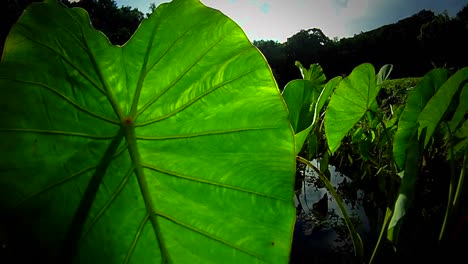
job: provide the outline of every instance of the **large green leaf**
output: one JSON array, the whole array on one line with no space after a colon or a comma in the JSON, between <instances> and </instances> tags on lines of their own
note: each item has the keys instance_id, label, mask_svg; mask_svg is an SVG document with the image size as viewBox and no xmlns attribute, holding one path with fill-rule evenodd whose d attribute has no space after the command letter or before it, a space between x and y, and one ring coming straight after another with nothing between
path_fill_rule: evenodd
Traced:
<instances>
[{"instance_id":1,"label":"large green leaf","mask_svg":"<svg viewBox=\"0 0 468 264\"><path fill-rule=\"evenodd\" d=\"M363 116L367 111L371 109L380 88L376 83L375 69L370 63L365 63L356 67L349 76L343 79L339 84L331 98L325 116L325 131L329 148L332 153L337 150L342 140L348 132Z\"/></svg>"},{"instance_id":2,"label":"large green leaf","mask_svg":"<svg viewBox=\"0 0 468 264\"><path fill-rule=\"evenodd\" d=\"M112 46L104 35L91 27L87 13L82 8L67 9L55 4L35 3L28 8L14 26L6 42L0 70L0 112L3 119L0 125L0 192L1 210L21 220L22 224L12 236L29 241L38 237L41 242L37 247L47 255L44 264L61 257L64 264L71 257L75 263L288 263L295 212L293 204L294 173L295 169L294 135L289 123L287 110L266 61L235 23L218 11L206 7L194 0L176 0L168 4L161 5L149 19L144 21L129 42L122 47Z\"/></svg>"},{"instance_id":3,"label":"large green leaf","mask_svg":"<svg viewBox=\"0 0 468 264\"><path fill-rule=\"evenodd\" d=\"M425 75L423 78L411 92L408 97L405 107L398 122L398 126L393 143L393 153L396 164L400 171L403 170L406 158L406 152L409 145L411 144L410 139L415 130L418 129L418 125L417 121L420 114L430 99L444 82L448 79L448 71L444 69L434 69Z\"/></svg>"},{"instance_id":4,"label":"large green leaf","mask_svg":"<svg viewBox=\"0 0 468 264\"><path fill-rule=\"evenodd\" d=\"M426 146L435 130L438 125L442 119L449 106L456 94L459 90L463 89L464 84L468 81L468 66L459 70L454 74L440 87L421 112L418 118L418 122L420 123L419 131L427 127L427 131L424 142ZM467 102L462 102L465 104Z\"/></svg>"}]
</instances>

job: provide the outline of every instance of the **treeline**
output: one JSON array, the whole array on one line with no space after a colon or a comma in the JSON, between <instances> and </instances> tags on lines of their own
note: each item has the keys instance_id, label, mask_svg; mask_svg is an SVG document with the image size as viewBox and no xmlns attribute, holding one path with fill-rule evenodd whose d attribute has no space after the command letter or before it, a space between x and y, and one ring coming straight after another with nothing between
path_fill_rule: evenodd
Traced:
<instances>
[{"instance_id":1,"label":"treeline","mask_svg":"<svg viewBox=\"0 0 468 264\"><path fill-rule=\"evenodd\" d=\"M86 10L89 14L93 26L103 32L114 45L123 45L131 36L138 27L145 15L137 9L129 6L124 6L118 7L114 0L82 0L78 2L72 2L68 0L61 0L60 2L69 7L80 7ZM3 51L4 42L11 27L30 3L35 2L44 2L41 0L2 0L0 3L0 23L1 21L0 34L1 47Z\"/></svg>"},{"instance_id":2,"label":"treeline","mask_svg":"<svg viewBox=\"0 0 468 264\"><path fill-rule=\"evenodd\" d=\"M331 40L319 29L315 28L307 30L302 30L282 43L266 40L254 41L254 45L258 47L266 57L281 89L288 81L302 77L294 63L297 59L306 67L313 63L319 63L323 68L328 79L335 76L349 74L353 68L362 63L369 62L375 65L377 69L386 64L394 64L391 78L408 77L420 77L434 67L444 67L455 70L468 65L468 4L454 18L450 18L446 13L438 14L425 10L392 24L386 25L371 31L361 33L353 37Z\"/></svg>"},{"instance_id":3,"label":"treeline","mask_svg":"<svg viewBox=\"0 0 468 264\"><path fill-rule=\"evenodd\" d=\"M322 66L327 77L349 74L354 67L365 62L370 62L377 68L385 64L394 64L392 78L416 76L421 76L434 67L444 67L456 69L467 65L468 59L468 4L451 19L446 13L436 14L430 11L424 10L408 18L401 20L394 24L386 25L371 31L361 33L350 38L330 39L318 28L302 30L282 43L269 40L254 41L253 43L263 52L271 67L281 89L291 80L301 78L300 74L295 65L296 60L300 61L306 67L313 63L318 63ZM118 7L114 0L82 0L73 4L68 0L61 0L64 5L71 7L82 7L88 11L94 27L105 33L113 44L122 45L129 39L144 17L150 15L128 6ZM0 31L1 51L8 32L13 24L32 0L2 0L0 4ZM149 7L152 12L155 8L154 3Z\"/></svg>"}]
</instances>

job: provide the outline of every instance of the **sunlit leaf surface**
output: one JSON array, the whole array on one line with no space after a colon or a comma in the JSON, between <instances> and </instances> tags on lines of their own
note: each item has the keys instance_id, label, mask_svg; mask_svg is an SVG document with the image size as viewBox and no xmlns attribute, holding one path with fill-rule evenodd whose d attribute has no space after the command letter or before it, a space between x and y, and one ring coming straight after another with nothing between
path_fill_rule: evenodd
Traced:
<instances>
[{"instance_id":1,"label":"sunlit leaf surface","mask_svg":"<svg viewBox=\"0 0 468 264\"><path fill-rule=\"evenodd\" d=\"M20 229L28 236L23 239L37 238L47 257L44 263L70 258L77 263L288 263L295 215L293 192L295 164L294 142L286 108L266 61L235 23L218 11L206 7L194 0L177 0L160 6L150 19L144 21L129 42L122 47L112 46L104 35L91 27L87 13L82 9L66 9L56 4L35 3L28 8L13 28L6 42L0 70L0 112L2 116L0 127L0 192L1 210L23 220Z\"/></svg>"},{"instance_id":2,"label":"sunlit leaf surface","mask_svg":"<svg viewBox=\"0 0 468 264\"><path fill-rule=\"evenodd\" d=\"M423 78L411 92L408 96L406 104L398 122L398 126L393 143L393 153L396 164L400 171L404 169L406 157L406 151L411 143L410 140L415 130L419 129L417 121L420 114L430 99L440 87L448 78L448 71L444 69L434 69L425 75Z\"/></svg>"},{"instance_id":3,"label":"sunlit leaf surface","mask_svg":"<svg viewBox=\"0 0 468 264\"><path fill-rule=\"evenodd\" d=\"M335 90L330 100L325 116L325 129L328 145L332 153L336 151L342 140L348 132L362 117L372 106L379 91L380 87L376 85L375 68L367 62L356 67L349 76L343 79Z\"/></svg>"}]
</instances>

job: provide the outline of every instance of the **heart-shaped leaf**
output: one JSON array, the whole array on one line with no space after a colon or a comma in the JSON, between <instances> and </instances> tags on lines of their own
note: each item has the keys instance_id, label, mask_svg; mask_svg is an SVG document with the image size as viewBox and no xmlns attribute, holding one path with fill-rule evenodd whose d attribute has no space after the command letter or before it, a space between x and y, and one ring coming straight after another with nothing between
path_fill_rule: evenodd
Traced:
<instances>
[{"instance_id":1,"label":"heart-shaped leaf","mask_svg":"<svg viewBox=\"0 0 468 264\"><path fill-rule=\"evenodd\" d=\"M308 70L298 61L295 61L295 64L299 69L304 80L308 80L317 85L324 85L325 81L326 81L326 77L321 66L318 64L311 64Z\"/></svg>"},{"instance_id":2,"label":"heart-shaped leaf","mask_svg":"<svg viewBox=\"0 0 468 264\"><path fill-rule=\"evenodd\" d=\"M329 148L332 153L337 150L342 140L348 132L363 116L367 111L372 109L377 95L381 86L376 86L375 68L369 63L365 63L356 67L349 76L343 79L339 84L331 98L325 116L325 131Z\"/></svg>"},{"instance_id":3,"label":"heart-shaped leaf","mask_svg":"<svg viewBox=\"0 0 468 264\"><path fill-rule=\"evenodd\" d=\"M381 84L389 78L390 74L391 73L393 69L393 65L391 64L387 64L383 66L382 66L376 76L376 84L379 85Z\"/></svg>"},{"instance_id":4,"label":"heart-shaped leaf","mask_svg":"<svg viewBox=\"0 0 468 264\"><path fill-rule=\"evenodd\" d=\"M0 192L1 210L8 213L22 224L13 236L25 235L24 239L40 238L39 248L46 252L44 263L73 261L79 263L288 263L295 216L293 193L295 165L294 135L289 123L287 111L271 72L264 58L235 23L220 12L206 7L194 0L176 0L168 4L161 5L124 46L112 46L104 35L91 27L87 13L80 8L68 9L54 3L34 3L25 11L8 36L0 68L0 111L3 119L0 125Z\"/></svg>"},{"instance_id":5,"label":"heart-shaped leaf","mask_svg":"<svg viewBox=\"0 0 468 264\"><path fill-rule=\"evenodd\" d=\"M296 155L300 152L305 141L312 128L314 117L315 104L316 104L321 88L308 80L293 80L286 85L283 91L282 95L286 103L289 110L289 118L296 135Z\"/></svg>"}]
</instances>

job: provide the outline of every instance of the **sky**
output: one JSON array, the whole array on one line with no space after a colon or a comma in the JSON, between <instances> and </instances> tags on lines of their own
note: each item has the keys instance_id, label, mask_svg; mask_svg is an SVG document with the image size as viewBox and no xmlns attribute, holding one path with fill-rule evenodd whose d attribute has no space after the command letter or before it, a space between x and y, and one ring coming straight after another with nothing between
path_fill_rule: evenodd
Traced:
<instances>
[{"instance_id":1,"label":"sky","mask_svg":"<svg viewBox=\"0 0 468 264\"><path fill-rule=\"evenodd\" d=\"M395 23L399 20L410 16L424 9L433 11L436 15L446 11L451 18L467 4L468 0L200 0L205 5L219 10L240 25L251 41L258 40L273 40L282 43L302 29L320 28L326 36L332 39L337 38L351 37L356 34L374 29L387 24ZM148 13L150 3L160 4L171 1L159 0L115 0L119 7L123 5L137 8L144 13Z\"/></svg>"}]
</instances>

